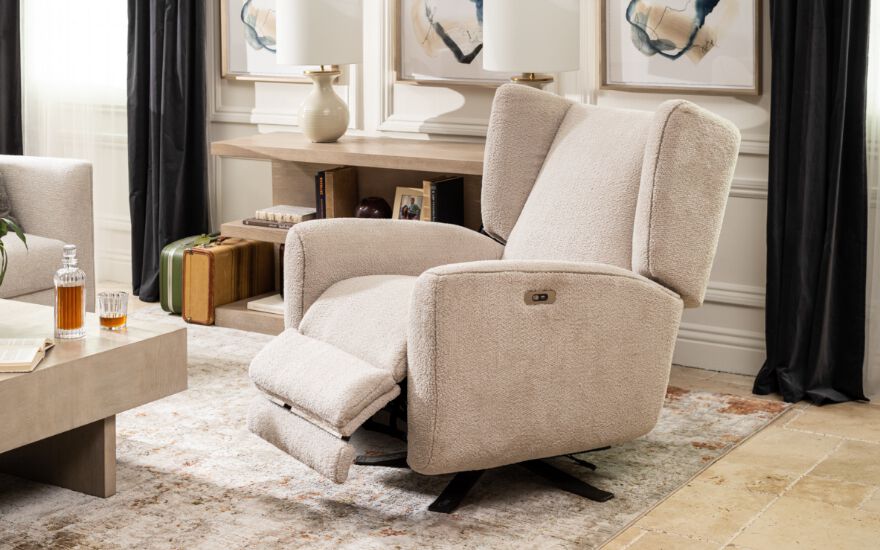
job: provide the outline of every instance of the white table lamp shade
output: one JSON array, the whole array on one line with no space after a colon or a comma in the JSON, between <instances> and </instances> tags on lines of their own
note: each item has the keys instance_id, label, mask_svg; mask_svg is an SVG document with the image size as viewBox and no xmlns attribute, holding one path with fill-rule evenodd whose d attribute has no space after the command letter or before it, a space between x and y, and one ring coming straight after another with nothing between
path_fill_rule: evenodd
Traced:
<instances>
[{"instance_id":1,"label":"white table lamp shade","mask_svg":"<svg viewBox=\"0 0 880 550\"><path fill-rule=\"evenodd\" d=\"M579 69L580 31L579 0L483 0L483 66L485 70L527 73L568 71Z\"/></svg>"},{"instance_id":2,"label":"white table lamp shade","mask_svg":"<svg viewBox=\"0 0 880 550\"><path fill-rule=\"evenodd\" d=\"M276 60L277 64L298 65L336 65L361 63L363 46L362 39L363 13L362 0L276 0Z\"/></svg>"}]
</instances>

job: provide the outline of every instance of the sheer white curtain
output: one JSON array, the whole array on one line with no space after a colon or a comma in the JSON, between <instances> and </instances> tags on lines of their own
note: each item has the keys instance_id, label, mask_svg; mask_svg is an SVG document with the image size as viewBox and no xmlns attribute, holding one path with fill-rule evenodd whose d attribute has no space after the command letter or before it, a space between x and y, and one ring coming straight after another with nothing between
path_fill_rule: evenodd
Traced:
<instances>
[{"instance_id":1,"label":"sheer white curtain","mask_svg":"<svg viewBox=\"0 0 880 550\"><path fill-rule=\"evenodd\" d=\"M867 133L869 209L868 307L868 317L865 380L865 389L868 397L875 400L880 400L880 209L877 204L880 199L880 5L872 6L869 55Z\"/></svg>"},{"instance_id":2,"label":"sheer white curtain","mask_svg":"<svg viewBox=\"0 0 880 550\"><path fill-rule=\"evenodd\" d=\"M22 2L22 58L24 151L26 155L69 157L90 160L93 165L94 212L96 225L96 266L98 280L130 281L127 254L130 258L130 231L128 203L126 93L127 3L121 0L26 0Z\"/></svg>"}]
</instances>

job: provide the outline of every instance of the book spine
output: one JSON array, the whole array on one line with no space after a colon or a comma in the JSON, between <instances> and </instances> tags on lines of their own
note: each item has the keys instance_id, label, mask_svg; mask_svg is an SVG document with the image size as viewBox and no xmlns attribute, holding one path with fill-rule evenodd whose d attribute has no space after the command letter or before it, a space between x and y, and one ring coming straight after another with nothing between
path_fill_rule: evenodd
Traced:
<instances>
[{"instance_id":1,"label":"book spine","mask_svg":"<svg viewBox=\"0 0 880 550\"><path fill-rule=\"evenodd\" d=\"M269 228L288 229L294 226L296 224L293 222L278 222L254 218L243 219L242 222L245 225L257 226Z\"/></svg>"},{"instance_id":2,"label":"book spine","mask_svg":"<svg viewBox=\"0 0 880 550\"><path fill-rule=\"evenodd\" d=\"M430 199L431 203L430 216L431 217L430 221L437 221L437 213L441 210L438 201L437 183L431 183L430 188Z\"/></svg>"},{"instance_id":3,"label":"book spine","mask_svg":"<svg viewBox=\"0 0 880 550\"><path fill-rule=\"evenodd\" d=\"M320 171L315 176L316 206L316 218L321 219L326 217L325 204L326 206L325 183L325 171Z\"/></svg>"},{"instance_id":4,"label":"book spine","mask_svg":"<svg viewBox=\"0 0 880 550\"><path fill-rule=\"evenodd\" d=\"M336 218L335 205L335 178L334 171L328 171L324 173L324 180L322 201L324 213L324 218Z\"/></svg>"}]
</instances>

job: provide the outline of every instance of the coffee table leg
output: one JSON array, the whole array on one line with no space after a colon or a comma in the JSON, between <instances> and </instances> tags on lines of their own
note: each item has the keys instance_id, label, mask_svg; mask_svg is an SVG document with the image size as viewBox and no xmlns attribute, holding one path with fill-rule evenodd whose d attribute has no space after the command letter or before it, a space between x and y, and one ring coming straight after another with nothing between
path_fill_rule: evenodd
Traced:
<instances>
[{"instance_id":1,"label":"coffee table leg","mask_svg":"<svg viewBox=\"0 0 880 550\"><path fill-rule=\"evenodd\" d=\"M109 497L116 493L116 468L115 415L92 423L30 444L7 452L0 455L0 471L13 475L100 497Z\"/></svg>"}]
</instances>

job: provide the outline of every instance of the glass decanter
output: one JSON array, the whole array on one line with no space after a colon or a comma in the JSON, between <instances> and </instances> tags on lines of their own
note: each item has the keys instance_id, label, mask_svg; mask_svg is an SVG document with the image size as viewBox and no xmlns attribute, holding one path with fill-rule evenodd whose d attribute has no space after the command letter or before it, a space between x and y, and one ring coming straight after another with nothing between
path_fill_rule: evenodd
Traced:
<instances>
[{"instance_id":1,"label":"glass decanter","mask_svg":"<svg viewBox=\"0 0 880 550\"><path fill-rule=\"evenodd\" d=\"M76 256L76 246L72 245L63 246L62 267L54 275L55 295L55 339L73 339L85 337L85 291L86 275L84 271L79 268Z\"/></svg>"}]
</instances>

